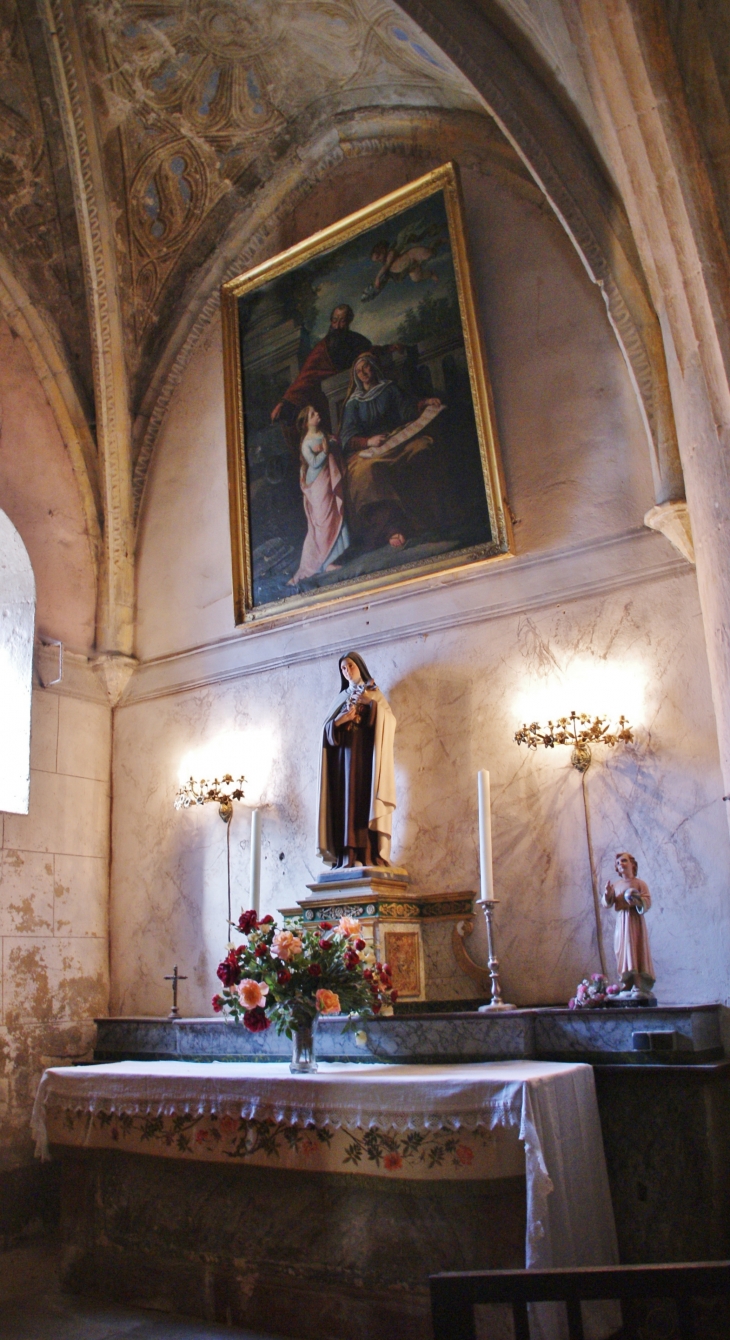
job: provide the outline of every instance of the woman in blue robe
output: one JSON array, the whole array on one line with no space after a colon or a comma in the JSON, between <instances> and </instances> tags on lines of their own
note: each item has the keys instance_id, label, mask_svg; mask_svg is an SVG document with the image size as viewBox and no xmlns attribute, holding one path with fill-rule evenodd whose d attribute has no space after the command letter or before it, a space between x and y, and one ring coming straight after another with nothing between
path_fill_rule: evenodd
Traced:
<instances>
[{"instance_id":1,"label":"woman in blue robe","mask_svg":"<svg viewBox=\"0 0 730 1340\"><path fill-rule=\"evenodd\" d=\"M346 467L346 490L348 519L353 551L370 551L387 545L398 550L423 527L423 496L418 484L425 461L423 454L433 450L433 438L420 431L389 448L382 449L388 437L416 420L427 406L441 407L441 402L435 397L419 400L403 391L396 383L385 378L377 360L365 352L353 364L351 385L343 412L340 436Z\"/></svg>"}]
</instances>

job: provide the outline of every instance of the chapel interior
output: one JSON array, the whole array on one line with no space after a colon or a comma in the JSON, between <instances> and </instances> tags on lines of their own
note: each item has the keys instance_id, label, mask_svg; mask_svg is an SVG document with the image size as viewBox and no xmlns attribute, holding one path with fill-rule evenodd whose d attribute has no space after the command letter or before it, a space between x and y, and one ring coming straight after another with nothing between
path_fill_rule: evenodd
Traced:
<instances>
[{"instance_id":1,"label":"chapel interior","mask_svg":"<svg viewBox=\"0 0 730 1340\"><path fill-rule=\"evenodd\" d=\"M0 0L0 1249L0 1333L17 1339L237 1335L359 1340L387 1332L401 1340L431 1337L429 1273L548 1266L718 1262L730 1260L730 212L730 4L710 0ZM242 616L231 527L231 357L221 318L221 287L447 164L455 164L484 390L495 446L492 500L505 514L503 551L430 567L399 583L352 584L343 597ZM299 1171L283 1152L216 1159L199 1127L178 1158L160 1097L162 1150L102 1127L97 1148L52 1126L49 1158L40 1158L30 1120L43 1072L79 1080L90 1068L194 1062L202 1081L240 1063L261 1076L290 1069L291 1040L226 1021L213 1001L235 919L249 906L255 861L259 916L322 918L328 907L315 825L323 724L351 648L362 658L396 720L391 871L368 871L356 915L409 958L395 1004L357 1033L323 1016L316 1031L320 1081L334 1063L362 1074L390 1061L409 1073L532 1065L590 1086L583 1122L552 1135L536 1120L554 1200L575 1198L596 1147L607 1255L563 1254L556 1210L550 1248L539 1246L539 1169L524 1131L492 1130L492 1143L433 1154L434 1177L385 1185L406 1153L374 1154L360 1126L340 1170ZM641 906L654 969L627 1008L585 999L593 973L615 981L616 855L629 855L652 897ZM593 739L584 762L562 742L514 739L529 723L544 736L572 712L611 722L615 743ZM223 826L217 804L174 805L188 777L246 776ZM488 771L494 908L484 913L477 780ZM376 347L381 297L373 291L344 322ZM288 344L292 382L310 345L325 335L326 321ZM703 1335L730 1336L729 1300L703 1313ZM387 291L428 289L428 271L415 265ZM85 1082L89 1111L105 1112L101 1072ZM585 1334L631 1336L625 1313ZM505 1011L487 1013L496 956ZM335 918L356 906L341 873ZM563 1334L533 1311L532 1338ZM509 1335L478 1309L481 1338ZM642 1336L675 1335L646 1314Z\"/></svg>"}]
</instances>

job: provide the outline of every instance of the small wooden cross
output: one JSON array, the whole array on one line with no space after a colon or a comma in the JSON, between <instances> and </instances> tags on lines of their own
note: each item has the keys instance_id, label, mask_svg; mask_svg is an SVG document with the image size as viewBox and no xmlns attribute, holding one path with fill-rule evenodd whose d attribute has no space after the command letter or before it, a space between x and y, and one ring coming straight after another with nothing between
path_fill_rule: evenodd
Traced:
<instances>
[{"instance_id":1,"label":"small wooden cross","mask_svg":"<svg viewBox=\"0 0 730 1340\"><path fill-rule=\"evenodd\" d=\"M164 980L172 982L173 1004L169 1016L170 1019L178 1018L179 1014L177 1000L178 982L187 980L186 976L178 974L178 966L175 964L172 975L165 976Z\"/></svg>"}]
</instances>

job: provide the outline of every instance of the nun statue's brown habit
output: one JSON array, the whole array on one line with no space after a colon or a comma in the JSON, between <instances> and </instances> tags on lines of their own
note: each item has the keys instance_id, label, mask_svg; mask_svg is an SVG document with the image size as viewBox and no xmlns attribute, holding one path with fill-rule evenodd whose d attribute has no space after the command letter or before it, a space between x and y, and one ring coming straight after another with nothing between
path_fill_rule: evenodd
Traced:
<instances>
[{"instance_id":1,"label":"nun statue's brown habit","mask_svg":"<svg viewBox=\"0 0 730 1340\"><path fill-rule=\"evenodd\" d=\"M362 658L357 652L348 652L340 660L341 690L324 723L319 784L317 853L327 864L338 867L389 866L392 829L392 815L396 805L393 746L396 722L388 702L375 684Z\"/></svg>"}]
</instances>

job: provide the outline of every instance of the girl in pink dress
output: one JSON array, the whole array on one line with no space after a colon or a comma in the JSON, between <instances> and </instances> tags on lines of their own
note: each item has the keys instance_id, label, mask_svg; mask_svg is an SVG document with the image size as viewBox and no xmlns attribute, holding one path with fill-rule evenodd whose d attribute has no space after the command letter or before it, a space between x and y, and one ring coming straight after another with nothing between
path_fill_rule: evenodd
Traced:
<instances>
[{"instance_id":1,"label":"girl in pink dress","mask_svg":"<svg viewBox=\"0 0 730 1340\"><path fill-rule=\"evenodd\" d=\"M343 515L342 473L331 449L334 442L321 431L321 419L317 410L311 404L301 410L296 421L300 444L300 483L308 526L298 569L287 585L294 586L305 579L336 566L335 561L349 546L349 538Z\"/></svg>"}]
</instances>

